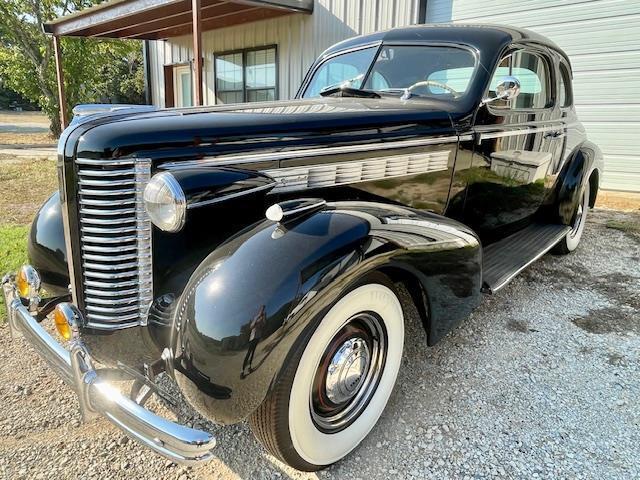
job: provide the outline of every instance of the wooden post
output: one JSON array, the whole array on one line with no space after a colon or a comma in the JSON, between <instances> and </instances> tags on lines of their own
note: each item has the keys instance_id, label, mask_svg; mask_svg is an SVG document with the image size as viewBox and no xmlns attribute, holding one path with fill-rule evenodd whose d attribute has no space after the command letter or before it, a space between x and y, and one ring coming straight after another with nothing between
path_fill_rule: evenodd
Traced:
<instances>
[{"instance_id":1,"label":"wooden post","mask_svg":"<svg viewBox=\"0 0 640 480\"><path fill-rule=\"evenodd\" d=\"M193 48L194 60L193 65L194 71L195 93L194 98L196 107L203 105L203 79L202 56L202 43L201 20L201 0L192 0L193 42Z\"/></svg>"},{"instance_id":2,"label":"wooden post","mask_svg":"<svg viewBox=\"0 0 640 480\"><path fill-rule=\"evenodd\" d=\"M59 37L53 35L53 44L56 67L56 71L58 90L58 98L61 127L64 130L68 124L66 109L66 102L64 82L64 74L62 64L62 60Z\"/></svg>"}]
</instances>

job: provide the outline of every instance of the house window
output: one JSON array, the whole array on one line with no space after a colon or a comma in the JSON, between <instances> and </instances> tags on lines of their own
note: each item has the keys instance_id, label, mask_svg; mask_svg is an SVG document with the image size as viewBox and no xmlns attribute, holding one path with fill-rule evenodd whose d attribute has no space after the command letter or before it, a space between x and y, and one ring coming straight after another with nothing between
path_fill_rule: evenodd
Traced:
<instances>
[{"instance_id":1,"label":"house window","mask_svg":"<svg viewBox=\"0 0 640 480\"><path fill-rule=\"evenodd\" d=\"M223 53L215 55L216 99L216 103L230 103L268 101L277 99L277 77L276 46L270 46Z\"/></svg>"}]
</instances>

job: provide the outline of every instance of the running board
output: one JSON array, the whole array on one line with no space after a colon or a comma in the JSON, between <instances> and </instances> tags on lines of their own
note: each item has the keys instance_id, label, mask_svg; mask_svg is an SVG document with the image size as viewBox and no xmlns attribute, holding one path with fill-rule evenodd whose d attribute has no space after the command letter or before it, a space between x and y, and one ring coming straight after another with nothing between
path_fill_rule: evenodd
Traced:
<instances>
[{"instance_id":1,"label":"running board","mask_svg":"<svg viewBox=\"0 0 640 480\"><path fill-rule=\"evenodd\" d=\"M560 241L569 231L570 227L564 225L546 224L533 224L510 236L488 246L484 249L483 260L483 285L482 289L484 293L493 294L510 282L514 277L532 263L541 257Z\"/></svg>"}]
</instances>

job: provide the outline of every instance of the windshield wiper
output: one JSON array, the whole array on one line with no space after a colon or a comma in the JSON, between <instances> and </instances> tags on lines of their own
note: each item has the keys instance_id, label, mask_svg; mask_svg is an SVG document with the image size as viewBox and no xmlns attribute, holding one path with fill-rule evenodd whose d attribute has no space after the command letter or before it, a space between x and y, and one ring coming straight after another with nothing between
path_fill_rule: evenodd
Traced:
<instances>
[{"instance_id":1,"label":"windshield wiper","mask_svg":"<svg viewBox=\"0 0 640 480\"><path fill-rule=\"evenodd\" d=\"M332 86L322 90L319 94L324 97L328 96L345 97L375 98L382 98L379 94L374 91L351 87L343 84L341 85Z\"/></svg>"}]
</instances>

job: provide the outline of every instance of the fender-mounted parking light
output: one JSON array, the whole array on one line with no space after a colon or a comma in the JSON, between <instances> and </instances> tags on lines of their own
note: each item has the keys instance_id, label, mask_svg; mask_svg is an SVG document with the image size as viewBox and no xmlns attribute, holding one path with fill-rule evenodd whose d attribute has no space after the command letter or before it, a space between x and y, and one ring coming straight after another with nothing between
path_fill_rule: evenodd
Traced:
<instances>
[{"instance_id":1,"label":"fender-mounted parking light","mask_svg":"<svg viewBox=\"0 0 640 480\"><path fill-rule=\"evenodd\" d=\"M30 301L30 305L35 304L36 306L39 301L39 296L41 285L41 281L40 276L35 269L35 268L30 265L23 265L17 274L16 279L16 285L19 296Z\"/></svg>"},{"instance_id":2,"label":"fender-mounted parking light","mask_svg":"<svg viewBox=\"0 0 640 480\"><path fill-rule=\"evenodd\" d=\"M58 333L66 340L70 340L78 335L78 327L81 323L82 317L80 312L75 305L67 302L64 302L57 305L54 310L54 322Z\"/></svg>"}]
</instances>

